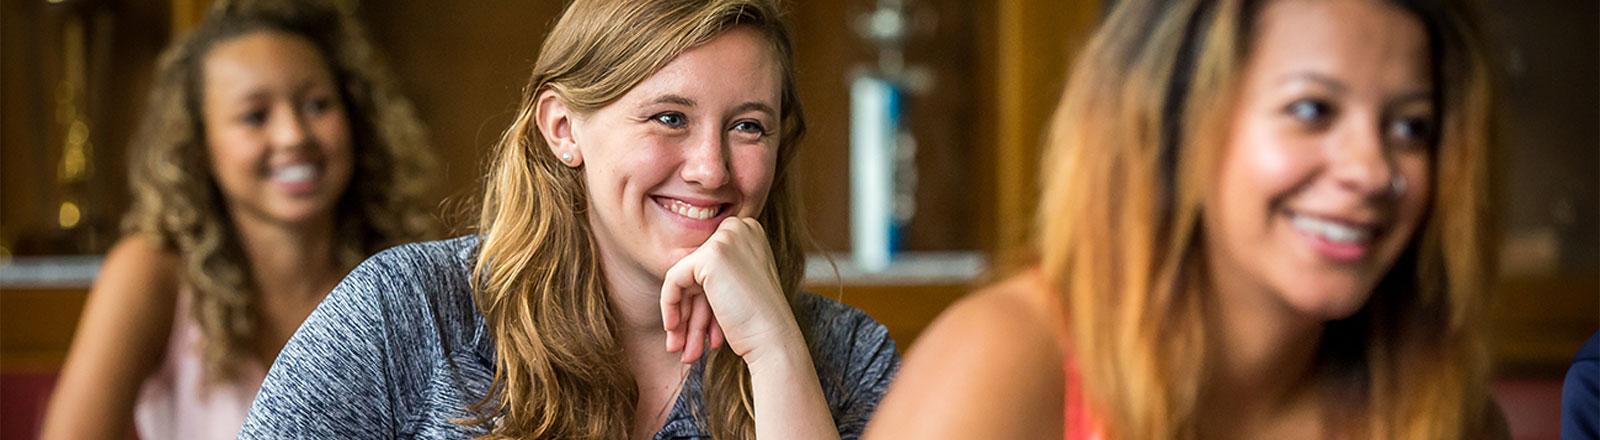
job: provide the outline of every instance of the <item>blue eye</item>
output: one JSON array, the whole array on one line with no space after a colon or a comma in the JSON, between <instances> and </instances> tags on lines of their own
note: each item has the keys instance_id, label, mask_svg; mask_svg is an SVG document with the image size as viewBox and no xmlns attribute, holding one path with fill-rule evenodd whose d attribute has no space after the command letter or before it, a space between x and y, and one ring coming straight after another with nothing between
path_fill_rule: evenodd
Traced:
<instances>
[{"instance_id":1,"label":"blue eye","mask_svg":"<svg viewBox=\"0 0 1600 440\"><path fill-rule=\"evenodd\" d=\"M1331 104L1320 100L1310 99L1304 99L1295 101L1288 106L1285 110L1290 116L1303 122L1316 124L1324 122L1331 118L1334 109Z\"/></svg>"},{"instance_id":2,"label":"blue eye","mask_svg":"<svg viewBox=\"0 0 1600 440\"><path fill-rule=\"evenodd\" d=\"M652 116L652 120L665 126L672 128L683 128L687 123L686 118L683 114L676 112L667 112Z\"/></svg>"},{"instance_id":3,"label":"blue eye","mask_svg":"<svg viewBox=\"0 0 1600 440\"><path fill-rule=\"evenodd\" d=\"M766 128L758 122L754 121L746 120L738 122L734 125L733 130L744 133L763 135L767 134Z\"/></svg>"}]
</instances>

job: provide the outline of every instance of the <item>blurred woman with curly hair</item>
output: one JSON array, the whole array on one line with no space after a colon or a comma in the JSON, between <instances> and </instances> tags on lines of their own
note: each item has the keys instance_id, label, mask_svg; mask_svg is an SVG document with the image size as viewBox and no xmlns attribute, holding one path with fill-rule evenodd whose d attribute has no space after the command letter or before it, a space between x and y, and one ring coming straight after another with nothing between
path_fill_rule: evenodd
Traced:
<instances>
[{"instance_id":1,"label":"blurred woman with curly hair","mask_svg":"<svg viewBox=\"0 0 1600 440\"><path fill-rule=\"evenodd\" d=\"M434 227L421 202L433 164L419 123L352 17L329 4L306 1L222 2L216 5L196 28L162 55L150 100L135 139L130 181L135 201L125 220L126 236L111 249L91 291L44 425L43 438L102 438L124 436L132 420L142 438L234 438L270 364L301 322L352 267L381 248L430 237Z\"/></svg>"}]
</instances>

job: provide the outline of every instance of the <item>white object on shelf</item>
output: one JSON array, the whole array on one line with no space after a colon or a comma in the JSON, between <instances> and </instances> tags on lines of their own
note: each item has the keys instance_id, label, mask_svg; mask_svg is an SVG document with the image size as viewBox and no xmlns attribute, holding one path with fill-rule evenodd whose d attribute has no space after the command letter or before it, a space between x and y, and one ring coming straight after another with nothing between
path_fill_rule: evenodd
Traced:
<instances>
[{"instance_id":1,"label":"white object on shelf","mask_svg":"<svg viewBox=\"0 0 1600 440\"><path fill-rule=\"evenodd\" d=\"M19 288L54 289L88 288L92 283L101 266L102 257L97 255L66 255L62 256L13 257L0 263L0 288L15 289Z\"/></svg>"},{"instance_id":2,"label":"white object on shelf","mask_svg":"<svg viewBox=\"0 0 1600 440\"><path fill-rule=\"evenodd\" d=\"M988 270L987 260L980 252L954 252L907 252L897 255L891 263L884 267L868 270L859 266L845 254L811 255L807 257L805 283L822 289L841 284L849 286L878 285L957 285L974 283ZM828 262L830 256L837 267L837 273Z\"/></svg>"},{"instance_id":3,"label":"white object on shelf","mask_svg":"<svg viewBox=\"0 0 1600 440\"><path fill-rule=\"evenodd\" d=\"M856 78L851 85L850 148L851 240L854 262L861 271L872 272L886 270L892 261L897 231L894 208L895 180L895 149L899 127L898 90L894 84L884 79L864 75Z\"/></svg>"},{"instance_id":4,"label":"white object on shelf","mask_svg":"<svg viewBox=\"0 0 1600 440\"><path fill-rule=\"evenodd\" d=\"M987 269L987 261L980 252L909 252L899 255L892 264L874 271L868 271L855 264L848 254L813 255L807 256L805 284L824 288L838 284L851 285L901 285L966 284L976 281ZM93 255L77 256L15 257L8 261L0 264L0 289L87 289L92 285L102 263L102 257ZM835 264L829 265L830 257Z\"/></svg>"}]
</instances>

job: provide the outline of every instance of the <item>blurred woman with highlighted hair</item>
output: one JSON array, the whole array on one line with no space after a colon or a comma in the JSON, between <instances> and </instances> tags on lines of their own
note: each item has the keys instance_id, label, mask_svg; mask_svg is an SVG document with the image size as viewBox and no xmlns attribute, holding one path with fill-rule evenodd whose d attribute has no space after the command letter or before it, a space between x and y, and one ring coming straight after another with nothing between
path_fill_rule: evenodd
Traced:
<instances>
[{"instance_id":1,"label":"blurred woman with highlighted hair","mask_svg":"<svg viewBox=\"0 0 1600 440\"><path fill-rule=\"evenodd\" d=\"M1485 237L1493 104L1490 71L1478 25L1459 2L1424 0L1178 0L1121 0L1075 65L1050 132L1037 230L1037 264L953 307L920 338L868 436L879 438L1402 438L1449 439L1505 436L1503 419L1489 399L1483 330L1490 245Z\"/></svg>"}]
</instances>

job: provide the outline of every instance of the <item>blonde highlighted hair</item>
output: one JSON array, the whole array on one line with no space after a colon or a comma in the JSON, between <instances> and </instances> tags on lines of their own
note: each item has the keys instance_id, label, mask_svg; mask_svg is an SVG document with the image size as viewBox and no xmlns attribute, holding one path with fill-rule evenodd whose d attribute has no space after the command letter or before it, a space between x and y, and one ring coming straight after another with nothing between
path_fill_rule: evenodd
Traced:
<instances>
[{"instance_id":1,"label":"blonde highlighted hair","mask_svg":"<svg viewBox=\"0 0 1600 440\"><path fill-rule=\"evenodd\" d=\"M1209 337L1203 311L1207 299L1201 215L1221 150L1253 34L1252 22L1264 2L1248 0L1123 0L1077 60L1051 128L1037 228L1041 268L1062 302L1069 354L1081 373L1084 395L1108 438L1137 439L1193 438L1198 436L1197 401L1209 391L1203 382ZM1318 361L1345 385L1357 409L1333 415L1329 428L1343 421L1340 437L1457 439L1478 435L1490 410L1486 392L1487 356L1481 327L1491 260L1486 233L1490 148L1494 135L1491 66L1486 59L1479 26L1457 1L1391 1L1421 21L1429 33L1441 130L1433 156L1433 196L1425 223L1368 301L1354 316L1327 324Z\"/></svg>"},{"instance_id":2,"label":"blonde highlighted hair","mask_svg":"<svg viewBox=\"0 0 1600 440\"><path fill-rule=\"evenodd\" d=\"M490 425L489 438L625 438L628 434L639 393L617 337L617 318L612 314L595 241L585 212L589 205L581 170L567 167L555 157L535 124L539 95L548 91L579 112L592 112L613 102L682 53L736 27L749 27L766 38L783 73L779 150L772 190L758 219L766 229L784 293L793 301L803 275L803 227L790 170L805 126L795 86L792 42L773 0L576 0L569 5L546 39L522 95L519 113L491 153L478 226L482 239L474 272L474 299L495 342L495 376L487 396L471 408L476 417L463 423ZM754 429L748 370L741 359L725 347L709 354L705 367L703 421L717 438L752 438Z\"/></svg>"},{"instance_id":3,"label":"blonde highlighted hair","mask_svg":"<svg viewBox=\"0 0 1600 440\"><path fill-rule=\"evenodd\" d=\"M432 237L436 228L422 203L434 163L422 129L408 101L398 94L389 75L351 17L324 1L218 1L193 31L168 48L160 58L146 112L133 139L130 178L133 202L123 221L124 232L150 235L164 248L178 253L183 261L182 279L194 297L192 310L203 334L201 350L208 382L233 378L238 360L253 358L257 334L259 292L211 169L202 116L204 63L212 48L224 42L256 32L278 32L306 39L318 48L335 80L349 120L355 166L348 187L335 206L336 261L347 269L384 247Z\"/></svg>"}]
</instances>

